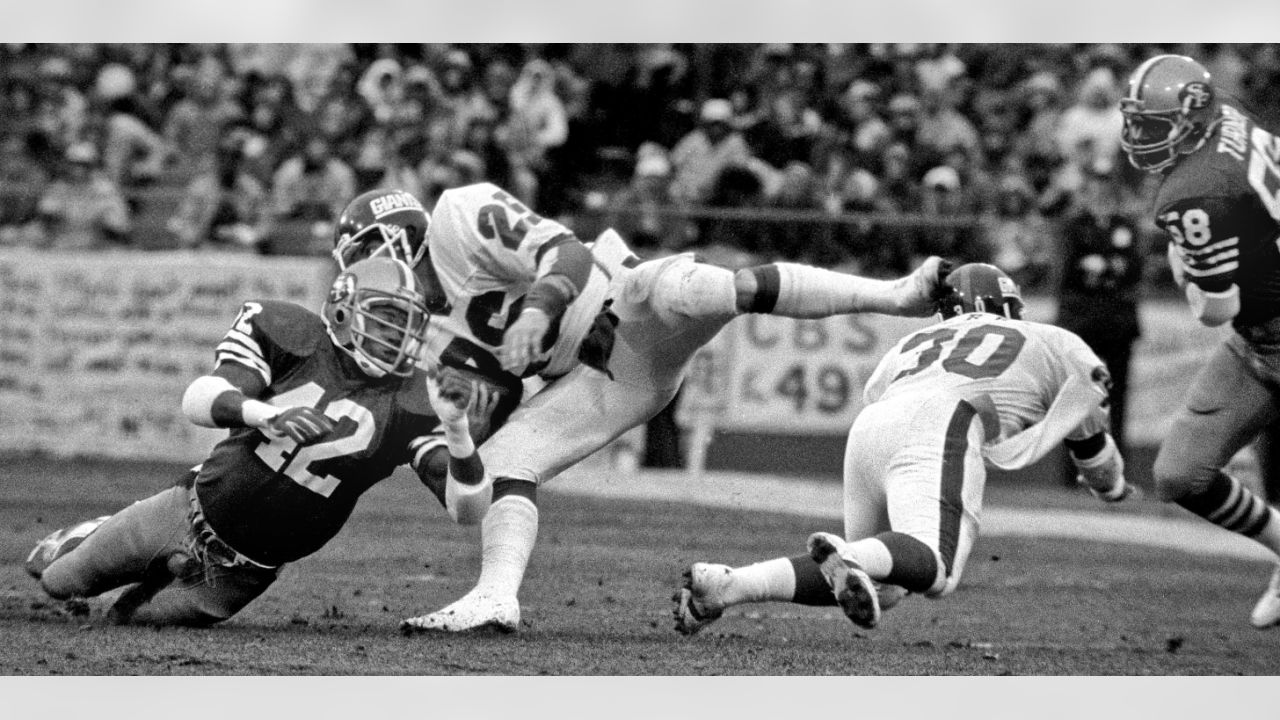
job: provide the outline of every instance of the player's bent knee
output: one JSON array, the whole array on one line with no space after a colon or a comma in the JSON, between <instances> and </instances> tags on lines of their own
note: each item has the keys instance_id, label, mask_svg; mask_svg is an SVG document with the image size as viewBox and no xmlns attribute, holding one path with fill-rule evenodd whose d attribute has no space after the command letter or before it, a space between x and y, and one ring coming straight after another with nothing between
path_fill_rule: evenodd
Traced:
<instances>
[{"instance_id":1,"label":"player's bent knee","mask_svg":"<svg viewBox=\"0 0 1280 720\"><path fill-rule=\"evenodd\" d=\"M1185 458L1178 457L1176 453L1167 453L1162 449L1158 455L1152 469L1155 494L1163 502L1175 502L1186 496L1208 487L1216 471L1208 468L1198 471L1191 467Z\"/></svg>"}]
</instances>

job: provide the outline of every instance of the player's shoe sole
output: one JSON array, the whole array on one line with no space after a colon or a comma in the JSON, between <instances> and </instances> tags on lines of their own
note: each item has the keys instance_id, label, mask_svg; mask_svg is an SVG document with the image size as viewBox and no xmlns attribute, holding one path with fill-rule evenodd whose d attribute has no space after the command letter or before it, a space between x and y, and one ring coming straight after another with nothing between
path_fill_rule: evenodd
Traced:
<instances>
[{"instance_id":1,"label":"player's shoe sole","mask_svg":"<svg viewBox=\"0 0 1280 720\"><path fill-rule=\"evenodd\" d=\"M55 561L78 547L87 537L107 520L111 516L102 516L70 527L57 530L47 536L37 543L24 562L24 568L29 575L38 580L42 577L44 571Z\"/></svg>"},{"instance_id":2,"label":"player's shoe sole","mask_svg":"<svg viewBox=\"0 0 1280 720\"><path fill-rule=\"evenodd\" d=\"M498 598L482 595L468 595L436 612L404 620L400 626L401 631L407 634L418 632L444 632L451 633L489 631L512 633L518 631L521 622L519 602L514 598Z\"/></svg>"},{"instance_id":3,"label":"player's shoe sole","mask_svg":"<svg viewBox=\"0 0 1280 720\"><path fill-rule=\"evenodd\" d=\"M1250 619L1252 625L1260 629L1274 627L1280 624L1280 565L1277 565L1272 574L1268 587L1253 609Z\"/></svg>"},{"instance_id":4,"label":"player's shoe sole","mask_svg":"<svg viewBox=\"0 0 1280 720\"><path fill-rule=\"evenodd\" d=\"M837 603L845 614L854 624L867 629L874 628L880 620L881 610L875 585L865 571L854 561L843 557L840 552L844 544L841 539L828 533L815 533L809 537L808 546L811 559L818 564L821 572L834 593Z\"/></svg>"},{"instance_id":5,"label":"player's shoe sole","mask_svg":"<svg viewBox=\"0 0 1280 720\"><path fill-rule=\"evenodd\" d=\"M673 611L676 631L687 636L695 634L722 616L724 605L716 599L720 591L729 581L732 571L728 566L708 563L695 563L683 572L681 585L671 599L677 604Z\"/></svg>"}]
</instances>

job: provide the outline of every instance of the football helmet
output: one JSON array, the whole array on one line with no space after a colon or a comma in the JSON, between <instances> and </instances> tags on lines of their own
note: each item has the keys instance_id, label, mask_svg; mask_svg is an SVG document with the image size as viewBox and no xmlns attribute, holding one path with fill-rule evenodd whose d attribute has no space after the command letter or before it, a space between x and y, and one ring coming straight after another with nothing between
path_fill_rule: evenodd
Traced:
<instances>
[{"instance_id":1,"label":"football helmet","mask_svg":"<svg viewBox=\"0 0 1280 720\"><path fill-rule=\"evenodd\" d=\"M408 192L396 189L377 189L360 194L345 207L335 226L333 255L341 270L360 259L387 254L415 268L427 253L426 235L430 220L418 199Z\"/></svg>"},{"instance_id":2,"label":"football helmet","mask_svg":"<svg viewBox=\"0 0 1280 720\"><path fill-rule=\"evenodd\" d=\"M1182 155L1193 152L1201 146L1219 117L1220 105L1208 71L1192 58L1176 55L1160 55L1146 61L1131 75L1126 94L1119 102L1124 120L1121 144L1131 164L1140 169L1155 173L1170 166Z\"/></svg>"},{"instance_id":3,"label":"football helmet","mask_svg":"<svg viewBox=\"0 0 1280 720\"><path fill-rule=\"evenodd\" d=\"M944 283L951 289L936 304L937 311L945 318L976 312L982 312L1001 315L1014 319L1020 319L1024 304L1019 287L1006 273L993 265L982 263L968 263L957 268L947 275Z\"/></svg>"},{"instance_id":4,"label":"football helmet","mask_svg":"<svg viewBox=\"0 0 1280 720\"><path fill-rule=\"evenodd\" d=\"M404 377L411 376L424 343L429 315L418 279L408 264L391 257L378 256L354 262L337 276L322 307L322 317L331 340L352 358L365 374L376 379L390 375Z\"/></svg>"}]
</instances>

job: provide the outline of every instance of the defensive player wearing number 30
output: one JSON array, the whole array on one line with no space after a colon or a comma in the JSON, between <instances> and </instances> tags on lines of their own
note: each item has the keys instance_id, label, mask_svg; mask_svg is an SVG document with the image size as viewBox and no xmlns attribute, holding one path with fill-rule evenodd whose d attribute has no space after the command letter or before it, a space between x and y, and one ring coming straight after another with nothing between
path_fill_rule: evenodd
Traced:
<instances>
[{"instance_id":1,"label":"defensive player wearing number 30","mask_svg":"<svg viewBox=\"0 0 1280 720\"><path fill-rule=\"evenodd\" d=\"M839 605L853 623L870 629L907 591L939 598L955 590L978 532L987 463L1007 469L1028 466L1064 440L1079 471L1078 479L1105 502L1121 501L1131 492L1123 476L1123 462L1108 431L1107 374L1102 362L1079 337L1060 327L1020 320L1023 301L1014 282L996 266L974 263L959 267L946 278L954 292L937 303L943 321L905 336L880 362L865 387L865 406L849 431L844 464L844 537L822 532L809 536L807 554L771 560L735 569L722 564L694 563L675 597L676 630L691 635L718 618L726 607L748 602L787 601L809 605Z\"/></svg>"},{"instance_id":2,"label":"defensive player wearing number 30","mask_svg":"<svg viewBox=\"0 0 1280 720\"><path fill-rule=\"evenodd\" d=\"M183 411L196 425L230 428L229 434L183 482L114 514L54 532L33 549L25 567L54 599L90 597L128 585L108 611L111 621L156 624L209 625L230 617L272 585L284 565L317 551L341 529L361 494L402 464L410 464L429 487L439 487L451 515L461 522L477 522L489 504L488 486L479 482L485 473L470 437L467 410L473 382L447 368L431 379L416 367L429 317L419 281L407 264L384 256L349 265L336 279L319 315L285 302L246 302L216 351L214 371L191 382L183 399Z\"/></svg>"}]
</instances>

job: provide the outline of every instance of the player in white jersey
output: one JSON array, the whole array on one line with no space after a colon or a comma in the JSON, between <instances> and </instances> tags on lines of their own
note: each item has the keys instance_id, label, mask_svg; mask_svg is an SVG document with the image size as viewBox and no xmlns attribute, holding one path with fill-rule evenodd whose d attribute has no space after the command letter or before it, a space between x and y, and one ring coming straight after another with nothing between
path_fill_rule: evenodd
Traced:
<instances>
[{"instance_id":1,"label":"player in white jersey","mask_svg":"<svg viewBox=\"0 0 1280 720\"><path fill-rule=\"evenodd\" d=\"M878 623L882 609L896 603L907 591L940 598L955 589L978 531L987 464L1009 469L1027 466L1064 440L1086 486L1105 501L1120 501L1131 492L1123 477L1123 462L1109 433L1106 367L1079 337L1062 328L1019 319L1023 302L1014 281L994 266L974 262L956 269L946 279L955 292L938 303L943 321L905 336L879 363L865 389L865 405L849 432L844 464L844 537L818 532L809 537L808 554L740 567L695 562L675 596L676 630L691 635L720 616L725 607L747 602L788 601L811 605L839 604L851 621L868 629Z\"/></svg>"},{"instance_id":2,"label":"player in white jersey","mask_svg":"<svg viewBox=\"0 0 1280 720\"><path fill-rule=\"evenodd\" d=\"M435 275L448 305L436 311L428 338L430 362L465 367L494 380L540 375L548 384L525 402L483 445L493 484L493 503L482 524L482 568L476 589L440 612L406 620L405 628L456 631L485 627L516 630L520 619L517 595L537 533L536 487L656 414L672 400L696 351L737 315L746 312L813 318L855 311L924 316L931 312L945 263L932 257L908 277L886 282L791 263L772 263L735 271L697 261L690 253L641 263L612 230L587 247L559 222L538 216L498 186L481 183L445 191L431 213L425 257L419 275ZM417 255L416 250L388 241L386 248L395 255ZM377 233L349 234L378 242ZM339 249L360 244L339 239ZM369 247L351 256L383 250ZM502 458L492 465L491 452Z\"/></svg>"}]
</instances>

